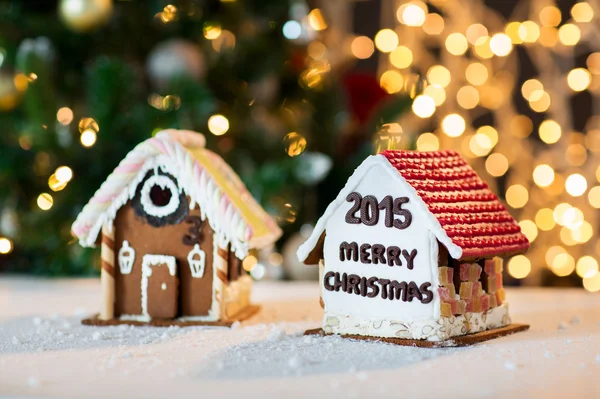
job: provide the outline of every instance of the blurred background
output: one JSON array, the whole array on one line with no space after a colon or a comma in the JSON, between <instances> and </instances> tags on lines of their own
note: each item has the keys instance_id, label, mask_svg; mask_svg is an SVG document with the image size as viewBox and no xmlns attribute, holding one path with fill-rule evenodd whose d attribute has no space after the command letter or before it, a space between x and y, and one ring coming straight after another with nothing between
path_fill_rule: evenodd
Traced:
<instances>
[{"instance_id":1,"label":"blurred background","mask_svg":"<svg viewBox=\"0 0 600 399\"><path fill-rule=\"evenodd\" d=\"M257 279L315 279L316 269L298 264L294 253L328 204L336 195L356 166L367 156L383 146L422 150L453 148L461 152L504 201L532 243L529 253L511 258L505 271L508 284L575 286L600 291L599 241L600 166L600 6L596 1L494 0L247 0L74 0L44 1L0 1L0 271L47 275L92 275L98 272L98 255L77 245L69 229L80 209L130 149L163 128L183 128L204 133L209 147L224 157L286 232L276 247L247 257L243 265Z\"/></svg>"}]
</instances>

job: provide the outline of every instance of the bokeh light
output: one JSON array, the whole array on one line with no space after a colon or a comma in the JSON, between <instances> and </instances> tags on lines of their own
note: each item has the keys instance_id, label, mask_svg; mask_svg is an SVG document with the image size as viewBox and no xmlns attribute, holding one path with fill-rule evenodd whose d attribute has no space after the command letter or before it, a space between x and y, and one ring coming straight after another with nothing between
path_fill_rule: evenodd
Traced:
<instances>
[{"instance_id":1,"label":"bokeh light","mask_svg":"<svg viewBox=\"0 0 600 399\"><path fill-rule=\"evenodd\" d=\"M211 116L208 120L208 128L211 133L217 136L220 136L226 133L229 129L229 123L228 119L224 116L220 114L216 114Z\"/></svg>"},{"instance_id":2,"label":"bokeh light","mask_svg":"<svg viewBox=\"0 0 600 399\"><path fill-rule=\"evenodd\" d=\"M524 207L527 203L529 199L529 192L524 186L519 184L515 184L510 186L506 191L506 202L513 208L520 208Z\"/></svg>"},{"instance_id":3,"label":"bokeh light","mask_svg":"<svg viewBox=\"0 0 600 399\"><path fill-rule=\"evenodd\" d=\"M560 138L562 134L562 130L560 126L556 121L550 120L545 120L540 124L539 129L539 135L542 141L548 144L552 144L557 142Z\"/></svg>"},{"instance_id":4,"label":"bokeh light","mask_svg":"<svg viewBox=\"0 0 600 399\"><path fill-rule=\"evenodd\" d=\"M586 178L582 175L578 173L575 173L568 176L565 182L565 188L568 194L574 197L577 197L583 195L587 189L587 182Z\"/></svg>"},{"instance_id":5,"label":"bokeh light","mask_svg":"<svg viewBox=\"0 0 600 399\"><path fill-rule=\"evenodd\" d=\"M13 244L11 240L5 237L0 237L0 254L8 254L12 252L13 246Z\"/></svg>"},{"instance_id":6,"label":"bokeh light","mask_svg":"<svg viewBox=\"0 0 600 399\"><path fill-rule=\"evenodd\" d=\"M526 277L531 271L531 262L526 256L522 255L516 255L509 260L507 264L508 272L511 276L517 279L522 279Z\"/></svg>"},{"instance_id":7,"label":"bokeh light","mask_svg":"<svg viewBox=\"0 0 600 399\"><path fill-rule=\"evenodd\" d=\"M43 193L38 196L37 200L37 204L40 209L45 211L50 209L53 205L53 198L50 194L46 193Z\"/></svg>"},{"instance_id":8,"label":"bokeh light","mask_svg":"<svg viewBox=\"0 0 600 399\"><path fill-rule=\"evenodd\" d=\"M437 136L433 134L428 132L422 134L417 138L416 145L418 151L434 151L439 150L440 145L439 140Z\"/></svg>"},{"instance_id":9,"label":"bokeh light","mask_svg":"<svg viewBox=\"0 0 600 399\"><path fill-rule=\"evenodd\" d=\"M399 46L393 50L390 54L390 61L392 65L399 69L403 69L408 67L412 64L413 60L413 53L408 47L404 46Z\"/></svg>"},{"instance_id":10,"label":"bokeh light","mask_svg":"<svg viewBox=\"0 0 600 399\"><path fill-rule=\"evenodd\" d=\"M442 121L442 129L445 134L450 137L457 137L463 134L466 128L465 121L463 117L457 114L448 114Z\"/></svg>"},{"instance_id":11,"label":"bokeh light","mask_svg":"<svg viewBox=\"0 0 600 399\"><path fill-rule=\"evenodd\" d=\"M446 49L449 53L457 56L462 55L467 51L468 47L468 42L465 36L458 32L451 33L446 39L445 44Z\"/></svg>"},{"instance_id":12,"label":"bokeh light","mask_svg":"<svg viewBox=\"0 0 600 399\"><path fill-rule=\"evenodd\" d=\"M285 151L290 157L294 157L300 155L305 151L307 144L306 138L302 135L296 132L291 132L286 135L283 140L284 144Z\"/></svg>"},{"instance_id":13,"label":"bokeh light","mask_svg":"<svg viewBox=\"0 0 600 399\"><path fill-rule=\"evenodd\" d=\"M435 102L431 96L425 95L418 95L414 100L412 104L412 110L414 114L421 118L427 118L431 116L435 112L436 106Z\"/></svg>"},{"instance_id":14,"label":"bokeh light","mask_svg":"<svg viewBox=\"0 0 600 399\"><path fill-rule=\"evenodd\" d=\"M561 26L558 31L558 36L559 40L563 45L568 46L572 46L576 45L579 41L581 37L581 32L579 26L572 24L568 23Z\"/></svg>"},{"instance_id":15,"label":"bokeh light","mask_svg":"<svg viewBox=\"0 0 600 399\"><path fill-rule=\"evenodd\" d=\"M451 80L451 75L448 69L441 65L434 65L428 70L427 75L427 79L430 84L436 84L444 88L448 86Z\"/></svg>"},{"instance_id":16,"label":"bokeh light","mask_svg":"<svg viewBox=\"0 0 600 399\"><path fill-rule=\"evenodd\" d=\"M536 166L533 172L533 179L536 185L542 187L546 187L550 185L554 180L555 174L553 169L550 165L544 164Z\"/></svg>"},{"instance_id":17,"label":"bokeh light","mask_svg":"<svg viewBox=\"0 0 600 399\"><path fill-rule=\"evenodd\" d=\"M359 59L367 59L371 57L375 49L373 41L369 37L365 36L359 36L354 38L351 44L351 51L354 56Z\"/></svg>"},{"instance_id":18,"label":"bokeh light","mask_svg":"<svg viewBox=\"0 0 600 399\"><path fill-rule=\"evenodd\" d=\"M503 176L507 172L509 165L508 161L505 155L498 153L493 153L486 159L485 166L486 170L491 176L498 177Z\"/></svg>"},{"instance_id":19,"label":"bokeh light","mask_svg":"<svg viewBox=\"0 0 600 399\"><path fill-rule=\"evenodd\" d=\"M376 48L380 51L386 53L392 52L398 45L399 41L397 34L393 30L389 29L381 29L375 36L374 40Z\"/></svg>"},{"instance_id":20,"label":"bokeh light","mask_svg":"<svg viewBox=\"0 0 600 399\"><path fill-rule=\"evenodd\" d=\"M591 82L591 75L589 71L584 68L575 68L568 73L567 78L568 86L573 90L578 92L584 90L588 88Z\"/></svg>"}]
</instances>

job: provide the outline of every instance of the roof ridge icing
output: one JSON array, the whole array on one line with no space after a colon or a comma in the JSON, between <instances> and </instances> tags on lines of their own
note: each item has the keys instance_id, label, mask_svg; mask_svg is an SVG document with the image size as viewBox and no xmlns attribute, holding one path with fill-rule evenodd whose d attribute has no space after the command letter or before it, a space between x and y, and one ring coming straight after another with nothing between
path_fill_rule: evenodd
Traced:
<instances>
[{"instance_id":1,"label":"roof ridge icing","mask_svg":"<svg viewBox=\"0 0 600 399\"><path fill-rule=\"evenodd\" d=\"M190 207L200 206L203 219L207 219L223 245L229 242L239 258L246 256L249 248L267 245L273 242L280 236L281 232L277 225L252 197L238 177L224 161L217 155L204 148L205 140L201 134L189 131L169 129L161 131L154 136L142 142L130 151L103 183L78 216L72 226L72 232L79 240L82 246L94 246L103 224L114 219L118 210L135 194L135 188L149 167L157 167L155 159L162 156L168 158L179 185L191 199Z\"/></svg>"}]
</instances>

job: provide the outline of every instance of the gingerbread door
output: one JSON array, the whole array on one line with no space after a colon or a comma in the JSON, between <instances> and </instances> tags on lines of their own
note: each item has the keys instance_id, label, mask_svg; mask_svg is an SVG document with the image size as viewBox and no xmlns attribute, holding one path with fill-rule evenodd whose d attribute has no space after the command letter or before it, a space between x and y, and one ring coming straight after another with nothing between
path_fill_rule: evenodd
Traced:
<instances>
[{"instance_id":1,"label":"gingerbread door","mask_svg":"<svg viewBox=\"0 0 600 399\"><path fill-rule=\"evenodd\" d=\"M142 314L153 319L171 319L176 317L178 312L179 282L177 275L177 266L175 257L162 255L144 255L142 262Z\"/></svg>"}]
</instances>

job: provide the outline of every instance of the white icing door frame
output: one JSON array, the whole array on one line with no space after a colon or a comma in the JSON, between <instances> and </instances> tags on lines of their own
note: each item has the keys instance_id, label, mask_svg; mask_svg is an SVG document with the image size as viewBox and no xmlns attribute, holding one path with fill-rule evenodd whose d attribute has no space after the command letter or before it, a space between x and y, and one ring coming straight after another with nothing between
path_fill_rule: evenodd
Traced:
<instances>
[{"instance_id":1,"label":"white icing door frame","mask_svg":"<svg viewBox=\"0 0 600 399\"><path fill-rule=\"evenodd\" d=\"M143 256L142 261L142 280L141 278L142 313L143 317L150 318L148 311L148 289L149 277L152 276L152 267L165 264L168 267L170 276L176 276L176 258L173 256L148 254Z\"/></svg>"}]
</instances>

